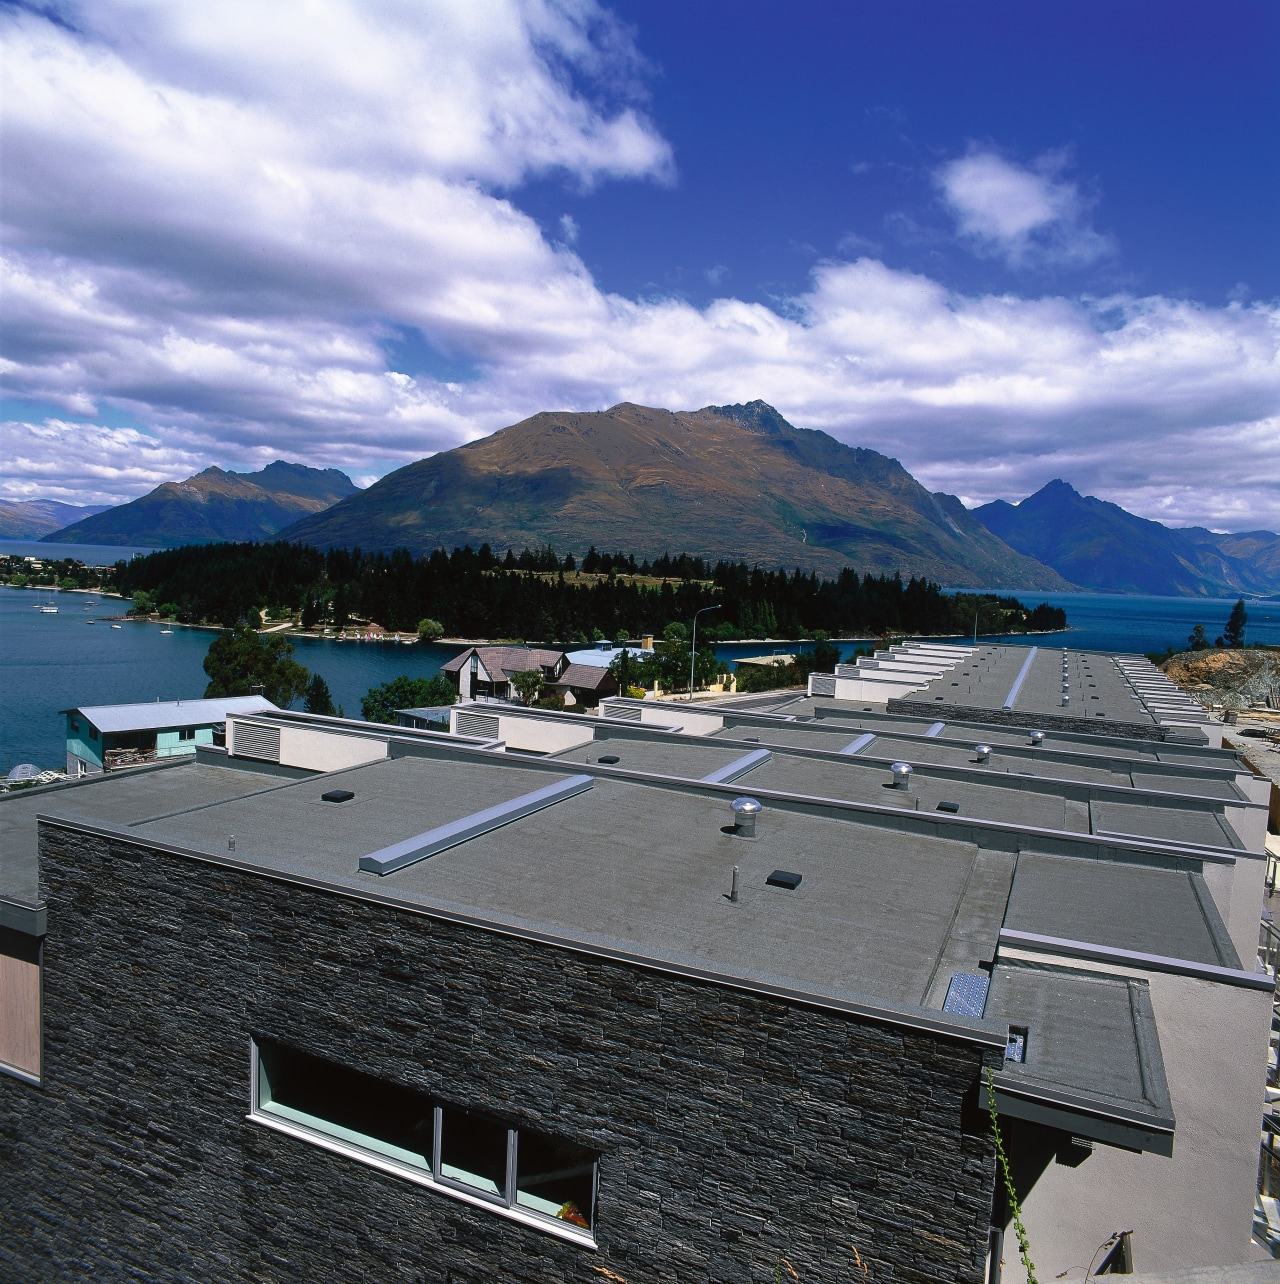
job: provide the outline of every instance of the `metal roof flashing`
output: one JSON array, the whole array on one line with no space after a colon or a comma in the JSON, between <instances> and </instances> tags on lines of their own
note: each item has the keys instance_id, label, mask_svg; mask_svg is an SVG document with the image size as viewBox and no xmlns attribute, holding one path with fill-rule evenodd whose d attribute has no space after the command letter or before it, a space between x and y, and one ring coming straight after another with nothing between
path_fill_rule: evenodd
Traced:
<instances>
[{"instance_id":1,"label":"metal roof flashing","mask_svg":"<svg viewBox=\"0 0 1280 1284\"><path fill-rule=\"evenodd\" d=\"M358 868L362 871L384 876L499 828L592 788L594 780L590 775L578 774L383 848L359 857Z\"/></svg>"}]
</instances>

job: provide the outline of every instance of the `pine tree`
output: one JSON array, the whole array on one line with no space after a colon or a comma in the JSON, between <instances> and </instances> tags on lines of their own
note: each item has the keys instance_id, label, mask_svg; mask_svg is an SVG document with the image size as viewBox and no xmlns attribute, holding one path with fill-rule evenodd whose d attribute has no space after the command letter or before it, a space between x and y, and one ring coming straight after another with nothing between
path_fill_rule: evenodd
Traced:
<instances>
[{"instance_id":1,"label":"pine tree","mask_svg":"<svg viewBox=\"0 0 1280 1284\"><path fill-rule=\"evenodd\" d=\"M1244 645L1245 627L1248 619L1243 598L1240 598L1233 607L1224 630L1223 641L1227 647L1241 649Z\"/></svg>"}]
</instances>

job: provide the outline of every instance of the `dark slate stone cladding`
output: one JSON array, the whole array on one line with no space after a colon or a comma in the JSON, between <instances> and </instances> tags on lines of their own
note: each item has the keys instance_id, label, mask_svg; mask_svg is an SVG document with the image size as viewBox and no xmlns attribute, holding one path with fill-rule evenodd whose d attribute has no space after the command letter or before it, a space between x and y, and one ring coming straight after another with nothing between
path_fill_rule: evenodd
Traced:
<instances>
[{"instance_id":1,"label":"dark slate stone cladding","mask_svg":"<svg viewBox=\"0 0 1280 1284\"><path fill-rule=\"evenodd\" d=\"M1168 737L1170 728L1159 724L1135 723L1118 720L1078 717L1049 713L1039 713L974 706L962 706L938 701L932 702L897 698L887 701L887 712L922 717L982 722L990 724L1120 737L1143 740L1163 741Z\"/></svg>"},{"instance_id":2,"label":"dark slate stone cladding","mask_svg":"<svg viewBox=\"0 0 1280 1284\"><path fill-rule=\"evenodd\" d=\"M627 965L67 830L42 827L42 873L50 908L45 960L45 1087L0 1080L0 1279L54 1281L585 1281L771 1281L783 1256L804 1281L950 1281L980 1284L995 1178L987 1123L974 1106L984 1052L970 1045ZM266 1034L467 1107L561 1135L602 1152L596 1250L569 1244L247 1121L250 1033Z\"/></svg>"}]
</instances>

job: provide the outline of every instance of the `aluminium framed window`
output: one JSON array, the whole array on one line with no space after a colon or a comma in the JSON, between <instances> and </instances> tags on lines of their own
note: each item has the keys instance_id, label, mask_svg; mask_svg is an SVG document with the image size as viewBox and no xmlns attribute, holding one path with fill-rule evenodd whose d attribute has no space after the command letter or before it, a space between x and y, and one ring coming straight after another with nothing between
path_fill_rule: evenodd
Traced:
<instances>
[{"instance_id":1,"label":"aluminium framed window","mask_svg":"<svg viewBox=\"0 0 1280 1284\"><path fill-rule=\"evenodd\" d=\"M250 1040L251 1121L301 1139L518 1222L592 1248L598 1179L597 1155L576 1143L440 1102L427 1093L390 1082L268 1038Z\"/></svg>"}]
</instances>

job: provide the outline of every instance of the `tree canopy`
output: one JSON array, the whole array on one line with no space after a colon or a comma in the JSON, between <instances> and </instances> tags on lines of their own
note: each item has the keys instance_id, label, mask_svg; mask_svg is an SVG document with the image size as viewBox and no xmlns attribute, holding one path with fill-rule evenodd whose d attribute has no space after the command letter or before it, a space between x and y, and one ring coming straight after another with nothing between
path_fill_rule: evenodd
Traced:
<instances>
[{"instance_id":1,"label":"tree canopy","mask_svg":"<svg viewBox=\"0 0 1280 1284\"><path fill-rule=\"evenodd\" d=\"M550 548L499 557L487 546L438 551L416 559L403 549L390 554L337 549L327 551L279 543L191 545L134 558L116 569L118 589L129 597L141 589L155 602L177 604L181 621L233 623L268 613L299 612L303 625L342 628L352 620L372 621L389 630L412 633L429 621L450 637L523 638L553 645L587 645L591 637L634 638L648 633L659 635L673 621L689 627L697 610L718 603L722 609L699 622L699 640L728 642L745 638L804 638L821 629L834 636L972 634L976 617L982 634L1065 629L1064 611L1044 604L1029 609L1015 598L989 594L950 594L923 578L862 574L849 567L828 580L811 573L704 560L683 554L638 561L635 555L588 553L575 571Z\"/></svg>"},{"instance_id":2,"label":"tree canopy","mask_svg":"<svg viewBox=\"0 0 1280 1284\"><path fill-rule=\"evenodd\" d=\"M293 647L281 635L262 637L249 625L242 623L222 633L211 643L203 663L204 670L210 679L205 691L206 698L250 695L259 687L264 697L280 708L286 708L306 690L310 676L306 668L293 659Z\"/></svg>"},{"instance_id":3,"label":"tree canopy","mask_svg":"<svg viewBox=\"0 0 1280 1284\"><path fill-rule=\"evenodd\" d=\"M362 715L366 721L390 724L395 724L396 709L435 707L454 703L457 698L457 691L443 674L436 674L429 678L401 675L384 684L371 688L361 700Z\"/></svg>"}]
</instances>

